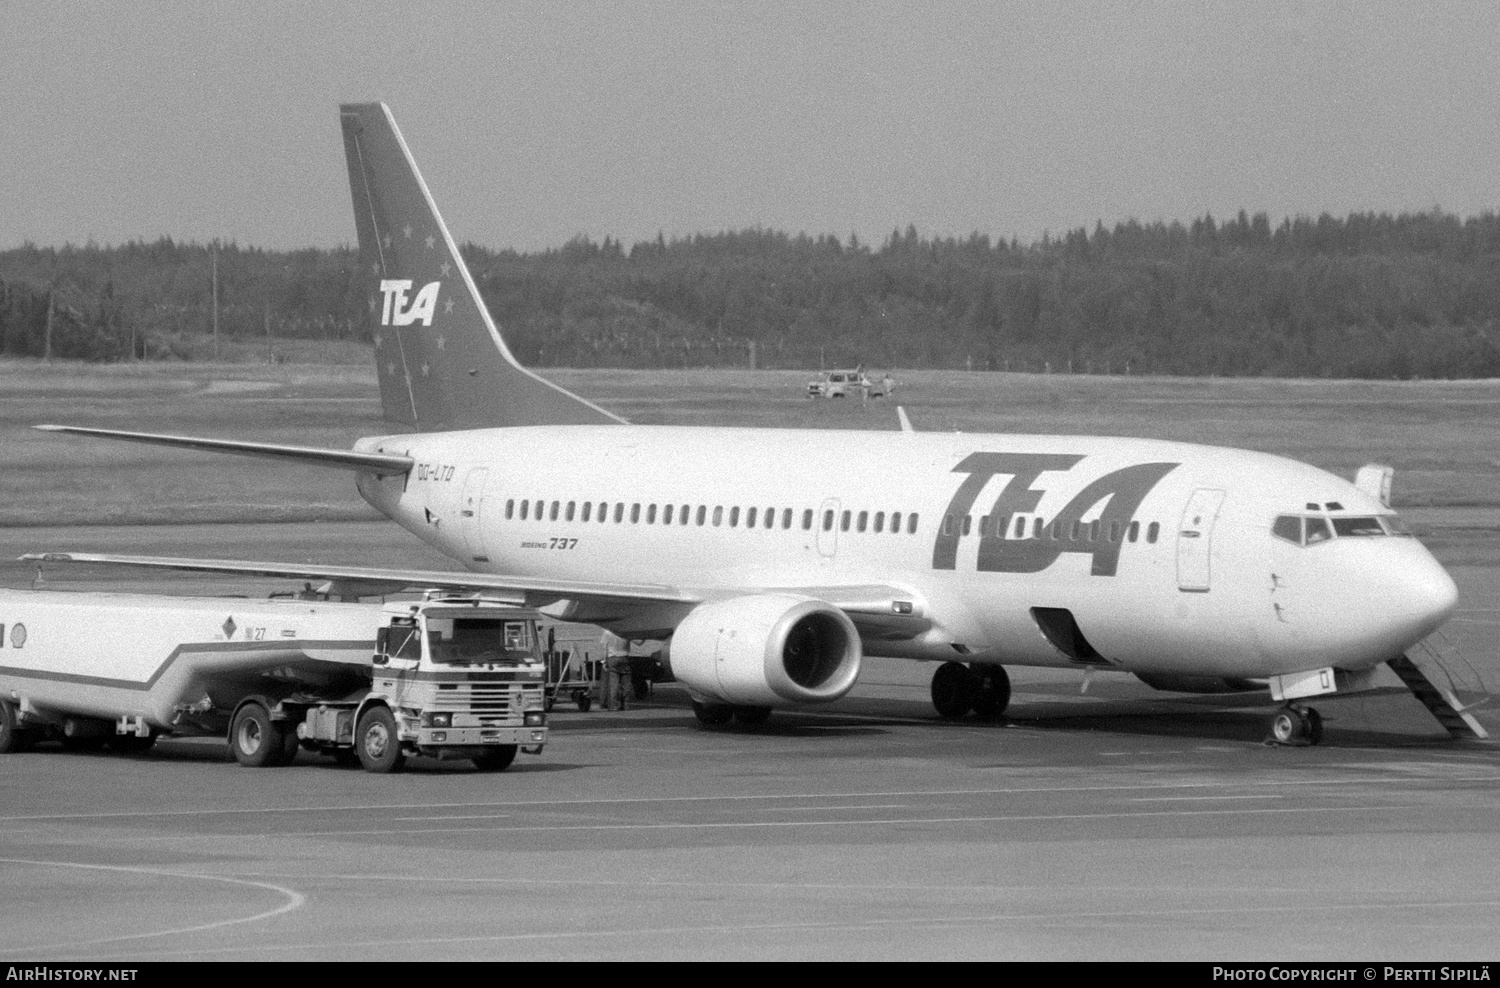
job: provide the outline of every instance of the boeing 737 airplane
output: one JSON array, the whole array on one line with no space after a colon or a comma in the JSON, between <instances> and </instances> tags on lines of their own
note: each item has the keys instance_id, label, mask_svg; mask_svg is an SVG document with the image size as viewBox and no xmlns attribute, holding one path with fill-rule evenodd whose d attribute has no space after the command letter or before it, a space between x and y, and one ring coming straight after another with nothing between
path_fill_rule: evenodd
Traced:
<instances>
[{"instance_id":1,"label":"boeing 737 airplane","mask_svg":"<svg viewBox=\"0 0 1500 988\"><path fill-rule=\"evenodd\" d=\"M520 366L511 355L385 104L343 105L341 119L360 253L359 279L375 346L384 415L413 431L361 439L352 452L52 425L39 428L318 464L354 471L359 493L378 510L470 571L453 573L83 554L31 557L327 579L331 593L349 594L407 587L461 587L503 594L567 620L597 624L628 638L667 640L671 672L688 688L703 724L758 723L775 707L833 702L855 685L864 655L933 661L932 700L941 717L997 716L1010 700L1006 665L1128 671L1156 688L1194 692L1267 690L1278 704L1271 735L1283 743L1316 743L1323 729L1306 698L1368 687L1379 664L1413 665L1404 653L1441 625L1456 608L1456 584L1389 506L1390 469L1366 466L1353 482L1303 463L1256 452L1132 438L949 433L885 432L633 425ZM805 463L835 461L839 471L804 470Z\"/></svg>"}]
</instances>

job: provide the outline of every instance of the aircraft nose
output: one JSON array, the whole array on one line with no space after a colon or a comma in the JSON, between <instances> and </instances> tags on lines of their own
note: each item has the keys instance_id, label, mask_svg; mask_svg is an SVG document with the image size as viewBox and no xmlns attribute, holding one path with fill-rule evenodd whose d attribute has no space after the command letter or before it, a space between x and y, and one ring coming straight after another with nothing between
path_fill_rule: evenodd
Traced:
<instances>
[{"instance_id":1,"label":"aircraft nose","mask_svg":"<svg viewBox=\"0 0 1500 988\"><path fill-rule=\"evenodd\" d=\"M1441 626L1454 613L1458 600L1458 589L1452 577L1438 561L1418 543L1411 543L1401 559L1388 571L1389 575L1378 598L1382 613L1382 623L1389 627L1391 638L1404 642L1403 649L1421 640Z\"/></svg>"}]
</instances>

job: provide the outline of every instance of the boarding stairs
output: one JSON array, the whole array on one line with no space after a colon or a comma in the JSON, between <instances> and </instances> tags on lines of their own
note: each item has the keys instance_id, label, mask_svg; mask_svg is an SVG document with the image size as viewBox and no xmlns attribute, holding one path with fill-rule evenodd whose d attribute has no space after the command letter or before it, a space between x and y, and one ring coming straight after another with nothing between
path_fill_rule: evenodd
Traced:
<instances>
[{"instance_id":1,"label":"boarding stairs","mask_svg":"<svg viewBox=\"0 0 1500 988\"><path fill-rule=\"evenodd\" d=\"M1421 643L1413 652L1425 660L1420 665L1408 654L1388 661L1388 665L1413 694L1455 739L1487 739L1489 733L1470 711L1476 704L1463 705L1456 693L1454 679L1449 667L1456 663L1470 670L1479 690L1484 690L1484 684L1477 672L1463 657L1458 645L1437 634Z\"/></svg>"}]
</instances>

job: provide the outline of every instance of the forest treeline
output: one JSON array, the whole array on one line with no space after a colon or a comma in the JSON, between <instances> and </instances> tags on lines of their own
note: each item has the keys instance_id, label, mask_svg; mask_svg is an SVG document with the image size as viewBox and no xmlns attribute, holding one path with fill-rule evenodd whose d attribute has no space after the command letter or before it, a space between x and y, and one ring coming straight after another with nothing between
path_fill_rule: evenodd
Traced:
<instances>
[{"instance_id":1,"label":"forest treeline","mask_svg":"<svg viewBox=\"0 0 1500 988\"><path fill-rule=\"evenodd\" d=\"M1434 212L1288 218L1274 227L1265 214L1084 228L1029 244L986 238L922 238L914 228L893 231L881 245L757 229L635 243L577 238L557 249L525 254L466 245L462 251L490 308L521 361L538 366L686 367L709 366L816 367L863 363L872 367L1008 369L1032 371L1407 378L1500 376L1500 216L1464 217ZM228 244L181 244L167 239L109 247L19 248L0 253L0 353L68 357L108 360L200 356L214 311L212 271L217 268L219 332L224 339L369 339L363 297L350 289L356 254L351 249L271 251Z\"/></svg>"}]
</instances>

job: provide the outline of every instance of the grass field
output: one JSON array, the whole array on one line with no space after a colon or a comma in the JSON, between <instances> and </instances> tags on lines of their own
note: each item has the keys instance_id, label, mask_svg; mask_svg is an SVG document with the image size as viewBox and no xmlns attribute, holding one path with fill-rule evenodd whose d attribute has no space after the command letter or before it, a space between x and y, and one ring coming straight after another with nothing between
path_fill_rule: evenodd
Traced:
<instances>
[{"instance_id":1,"label":"grass field","mask_svg":"<svg viewBox=\"0 0 1500 988\"><path fill-rule=\"evenodd\" d=\"M1471 509L1467 522L1481 526L1500 503L1500 381L1383 382L1149 378L937 372L899 373L895 400L810 400L802 396L806 372L553 370L547 376L638 423L894 430L899 402L920 430L1133 435L1248 448L1286 455L1350 476L1361 464L1374 461L1395 465L1397 506ZM344 473L37 433L29 425L50 422L342 447L360 436L395 431L381 422L373 368L365 365L291 364L175 364L93 365L0 363L0 525L370 518Z\"/></svg>"}]
</instances>

